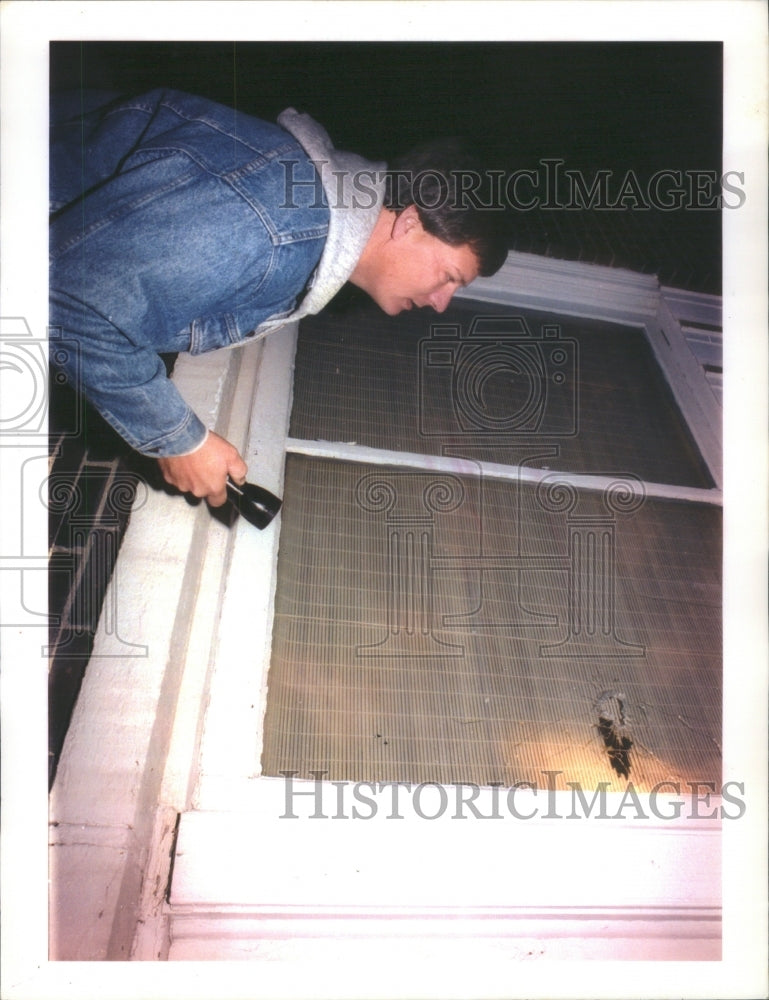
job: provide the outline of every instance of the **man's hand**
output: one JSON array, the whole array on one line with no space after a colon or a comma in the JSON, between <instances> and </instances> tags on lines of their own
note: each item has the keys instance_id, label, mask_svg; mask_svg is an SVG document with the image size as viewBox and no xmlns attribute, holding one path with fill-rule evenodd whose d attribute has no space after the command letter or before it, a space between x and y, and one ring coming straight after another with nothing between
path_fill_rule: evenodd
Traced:
<instances>
[{"instance_id":1,"label":"man's hand","mask_svg":"<svg viewBox=\"0 0 769 1000\"><path fill-rule=\"evenodd\" d=\"M190 493L197 497L206 499L209 504L215 507L222 506L226 501L226 480L228 475L238 484L245 482L247 466L235 447L223 438L213 432L209 432L207 439L199 449L187 455L166 457L158 459L163 477L168 483L184 493Z\"/></svg>"}]
</instances>

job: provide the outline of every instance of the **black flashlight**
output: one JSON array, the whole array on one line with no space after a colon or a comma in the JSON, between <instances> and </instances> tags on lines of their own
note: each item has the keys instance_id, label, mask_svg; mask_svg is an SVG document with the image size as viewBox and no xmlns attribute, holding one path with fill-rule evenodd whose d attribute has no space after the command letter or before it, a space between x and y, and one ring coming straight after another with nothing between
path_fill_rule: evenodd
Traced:
<instances>
[{"instance_id":1,"label":"black flashlight","mask_svg":"<svg viewBox=\"0 0 769 1000\"><path fill-rule=\"evenodd\" d=\"M282 500L260 486L246 482L242 485L237 485L228 477L226 485L227 495L230 502L243 517L253 525L261 530L268 526L281 508Z\"/></svg>"}]
</instances>

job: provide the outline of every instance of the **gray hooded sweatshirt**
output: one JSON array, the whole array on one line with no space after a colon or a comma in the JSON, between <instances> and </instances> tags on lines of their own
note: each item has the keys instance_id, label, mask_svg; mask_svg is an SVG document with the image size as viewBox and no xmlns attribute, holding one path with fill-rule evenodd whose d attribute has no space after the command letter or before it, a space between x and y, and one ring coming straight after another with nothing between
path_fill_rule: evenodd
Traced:
<instances>
[{"instance_id":1,"label":"gray hooded sweatshirt","mask_svg":"<svg viewBox=\"0 0 769 1000\"><path fill-rule=\"evenodd\" d=\"M292 313L279 319L268 319L257 328L256 336L261 337L302 318L320 312L349 279L373 230L382 208L386 164L368 161L359 155L335 149L329 136L323 127L308 115L289 108L279 116L278 123L298 140L318 170L330 210L329 231L321 258L308 284L306 293Z\"/></svg>"}]
</instances>

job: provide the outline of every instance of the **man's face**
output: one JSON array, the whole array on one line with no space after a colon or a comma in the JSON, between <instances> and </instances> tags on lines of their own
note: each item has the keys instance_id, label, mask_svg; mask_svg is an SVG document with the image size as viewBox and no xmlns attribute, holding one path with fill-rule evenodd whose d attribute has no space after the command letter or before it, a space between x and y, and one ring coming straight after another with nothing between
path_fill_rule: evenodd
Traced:
<instances>
[{"instance_id":1,"label":"man's face","mask_svg":"<svg viewBox=\"0 0 769 1000\"><path fill-rule=\"evenodd\" d=\"M384 248L376 275L367 291L385 313L392 315L414 308L430 307L439 313L445 310L457 288L464 287L478 276L479 267L476 255L468 245L452 247L424 231L415 208L409 207L397 217L392 228L392 235Z\"/></svg>"}]
</instances>

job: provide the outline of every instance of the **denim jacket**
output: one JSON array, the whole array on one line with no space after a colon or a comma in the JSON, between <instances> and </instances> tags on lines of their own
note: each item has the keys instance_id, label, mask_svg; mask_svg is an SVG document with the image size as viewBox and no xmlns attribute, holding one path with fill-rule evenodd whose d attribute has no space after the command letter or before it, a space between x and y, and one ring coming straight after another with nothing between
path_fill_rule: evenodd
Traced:
<instances>
[{"instance_id":1,"label":"denim jacket","mask_svg":"<svg viewBox=\"0 0 769 1000\"><path fill-rule=\"evenodd\" d=\"M62 341L77 342L79 358L57 350L55 361L133 448L155 457L188 453L199 447L208 432L167 377L160 353L197 353L241 344L323 307L351 275L381 208L381 166L335 150L324 130L311 119L289 109L276 126L195 96L159 89L135 99L103 103L104 98L77 95L80 105L72 115L64 105L53 110L51 144L50 323ZM367 197L339 198L338 177L357 175L361 170L371 175Z\"/></svg>"}]
</instances>

